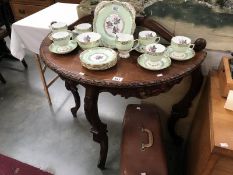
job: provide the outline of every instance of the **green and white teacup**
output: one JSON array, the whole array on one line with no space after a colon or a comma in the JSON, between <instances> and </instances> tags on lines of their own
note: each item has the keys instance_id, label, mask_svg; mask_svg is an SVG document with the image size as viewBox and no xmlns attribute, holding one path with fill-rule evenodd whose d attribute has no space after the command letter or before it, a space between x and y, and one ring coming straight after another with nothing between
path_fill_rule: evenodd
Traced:
<instances>
[{"instance_id":1,"label":"green and white teacup","mask_svg":"<svg viewBox=\"0 0 233 175\"><path fill-rule=\"evenodd\" d=\"M119 52L119 56L122 58L128 58L130 56L129 52L136 48L137 46L138 48L138 42L137 44L134 48L133 45L134 47L134 42L138 40L136 39L135 41L133 35L129 34L121 33L117 33L116 36L116 48L117 48Z\"/></svg>"},{"instance_id":2,"label":"green and white teacup","mask_svg":"<svg viewBox=\"0 0 233 175\"><path fill-rule=\"evenodd\" d=\"M141 31L140 33L139 31L138 41L139 39L139 44L145 46L149 44L156 43L158 43L160 41L160 37L158 37L156 33L153 31Z\"/></svg>"},{"instance_id":3,"label":"green and white teacup","mask_svg":"<svg viewBox=\"0 0 233 175\"><path fill-rule=\"evenodd\" d=\"M87 32L85 33L79 34L75 39L75 41L77 41L80 47L85 50L86 49L97 47L100 45L101 41L100 42L101 36L99 33L91 32Z\"/></svg>"},{"instance_id":4,"label":"green and white teacup","mask_svg":"<svg viewBox=\"0 0 233 175\"><path fill-rule=\"evenodd\" d=\"M176 36L172 38L171 42L171 46L175 51L180 52L184 52L189 48L193 49L195 45L193 44L191 44L191 39L187 37L183 36Z\"/></svg>"},{"instance_id":5,"label":"green and white teacup","mask_svg":"<svg viewBox=\"0 0 233 175\"><path fill-rule=\"evenodd\" d=\"M152 44L147 45L145 49L145 50L151 60L152 59L153 61L157 61L161 60L164 54L166 49L165 46L161 45L163 44L152 43Z\"/></svg>"},{"instance_id":6,"label":"green and white teacup","mask_svg":"<svg viewBox=\"0 0 233 175\"><path fill-rule=\"evenodd\" d=\"M76 25L74 28L75 32L79 34L87 32L92 32L92 25L88 23L83 23Z\"/></svg>"},{"instance_id":7,"label":"green and white teacup","mask_svg":"<svg viewBox=\"0 0 233 175\"><path fill-rule=\"evenodd\" d=\"M71 33L68 31L61 31L53 33L50 35L50 38L53 42L54 45L60 46L64 46L68 45L69 42L71 37L72 37Z\"/></svg>"},{"instance_id":8,"label":"green and white teacup","mask_svg":"<svg viewBox=\"0 0 233 175\"><path fill-rule=\"evenodd\" d=\"M56 23L52 23L50 26L51 31L54 33L60 31L64 31L68 30L68 27L66 23L60 22L54 22Z\"/></svg>"},{"instance_id":9,"label":"green and white teacup","mask_svg":"<svg viewBox=\"0 0 233 175\"><path fill-rule=\"evenodd\" d=\"M92 25L88 23L82 23L80 24L79 24L75 26L73 32L72 30L73 36L73 38L75 38L80 34L88 32L92 32Z\"/></svg>"}]
</instances>

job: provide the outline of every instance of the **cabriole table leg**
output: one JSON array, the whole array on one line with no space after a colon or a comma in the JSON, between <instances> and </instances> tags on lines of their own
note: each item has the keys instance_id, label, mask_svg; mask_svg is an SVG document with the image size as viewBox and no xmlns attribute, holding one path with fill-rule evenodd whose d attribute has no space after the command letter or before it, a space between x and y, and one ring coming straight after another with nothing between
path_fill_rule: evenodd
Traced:
<instances>
[{"instance_id":1,"label":"cabriole table leg","mask_svg":"<svg viewBox=\"0 0 233 175\"><path fill-rule=\"evenodd\" d=\"M87 120L88 120L92 127L91 130L92 135L93 133L93 140L98 143L100 144L100 155L98 164L98 168L103 169L105 168L105 164L107 156L108 148L108 142L107 129L107 125L101 122L98 112L98 105L97 107L99 92L97 88L87 86L86 88L86 92L84 102L84 108Z\"/></svg>"},{"instance_id":2,"label":"cabriole table leg","mask_svg":"<svg viewBox=\"0 0 233 175\"><path fill-rule=\"evenodd\" d=\"M68 80L66 78L65 82L65 86L67 90L71 91L71 92L73 95L75 102L75 107L73 107L71 108L71 112L74 118L78 117L77 116L77 112L80 106L80 98L79 94L77 90L77 83L73 82L74 81Z\"/></svg>"},{"instance_id":3,"label":"cabriole table leg","mask_svg":"<svg viewBox=\"0 0 233 175\"><path fill-rule=\"evenodd\" d=\"M175 133L175 126L177 122L179 119L187 117L189 110L190 106L192 105L192 101L196 96L199 92L201 88L203 80L203 76L201 72L201 67L200 67L195 70L192 73L191 78L192 76L192 81L189 89L186 94L181 101L174 105L173 104L170 118L168 120L168 130L170 135L175 142L177 144L181 144L183 141L183 139Z\"/></svg>"}]
</instances>

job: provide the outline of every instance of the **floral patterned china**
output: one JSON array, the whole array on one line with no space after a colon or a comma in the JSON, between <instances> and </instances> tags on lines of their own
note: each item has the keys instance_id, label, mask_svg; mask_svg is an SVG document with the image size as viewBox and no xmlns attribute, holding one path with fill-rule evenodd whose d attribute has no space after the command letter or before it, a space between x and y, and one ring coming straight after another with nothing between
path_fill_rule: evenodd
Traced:
<instances>
[{"instance_id":1,"label":"floral patterned china","mask_svg":"<svg viewBox=\"0 0 233 175\"><path fill-rule=\"evenodd\" d=\"M86 67L87 69L94 70L104 70L113 67L117 62L117 53L113 50L109 48L101 47L97 47L95 48L87 49L80 54L80 59L82 66Z\"/></svg>"},{"instance_id":2,"label":"floral patterned china","mask_svg":"<svg viewBox=\"0 0 233 175\"><path fill-rule=\"evenodd\" d=\"M180 52L184 52L187 50L185 49L191 48L193 49L195 45L193 44L191 44L191 39L187 37L183 36L176 36L174 37L173 37L171 41L171 45L176 51Z\"/></svg>"},{"instance_id":3,"label":"floral patterned china","mask_svg":"<svg viewBox=\"0 0 233 175\"><path fill-rule=\"evenodd\" d=\"M171 64L171 59L167 56L165 54L161 56L161 58L162 59L158 60L151 59L150 55L146 54L143 54L139 56L137 60L138 64L142 67L149 70L161 70L166 68L170 66Z\"/></svg>"},{"instance_id":4,"label":"floral patterned china","mask_svg":"<svg viewBox=\"0 0 233 175\"><path fill-rule=\"evenodd\" d=\"M137 43L136 46L134 46L134 42L138 39L134 40L134 36L130 34L121 33L117 33L116 36L116 48L117 48L119 52L119 56L122 58L126 58L130 57L130 56L129 52L136 48L138 45ZM135 47L133 48L132 48L133 46Z\"/></svg>"},{"instance_id":5,"label":"floral patterned china","mask_svg":"<svg viewBox=\"0 0 233 175\"><path fill-rule=\"evenodd\" d=\"M87 32L91 32L92 30L92 25L88 23L83 23L76 25L74 28L75 32L79 33L79 34Z\"/></svg>"},{"instance_id":6,"label":"floral patterned china","mask_svg":"<svg viewBox=\"0 0 233 175\"><path fill-rule=\"evenodd\" d=\"M82 49L87 49L97 47L99 46L101 41L100 42L101 36L101 35L97 33L93 32L85 32L87 33L83 33L79 35L75 38L75 41L77 41L79 45Z\"/></svg>"},{"instance_id":7,"label":"floral patterned china","mask_svg":"<svg viewBox=\"0 0 233 175\"><path fill-rule=\"evenodd\" d=\"M49 46L49 51L53 53L60 54L64 54L72 52L77 46L77 43L72 40L70 40L67 45L62 46L56 45L53 43Z\"/></svg>"},{"instance_id":8,"label":"floral patterned china","mask_svg":"<svg viewBox=\"0 0 233 175\"><path fill-rule=\"evenodd\" d=\"M140 45L139 43L138 47L135 48L136 51L140 53L145 53L145 47L147 46L143 45Z\"/></svg>"},{"instance_id":9,"label":"floral patterned china","mask_svg":"<svg viewBox=\"0 0 233 175\"><path fill-rule=\"evenodd\" d=\"M60 32L51 33L53 34L49 35L49 37L53 42L54 44L59 46L63 46L67 45L70 40L70 39L72 36L72 34L70 32L66 31L58 31Z\"/></svg>"},{"instance_id":10,"label":"floral patterned china","mask_svg":"<svg viewBox=\"0 0 233 175\"><path fill-rule=\"evenodd\" d=\"M75 39L79 34L76 30L72 30L73 37L71 38Z\"/></svg>"},{"instance_id":11,"label":"floral patterned china","mask_svg":"<svg viewBox=\"0 0 233 175\"><path fill-rule=\"evenodd\" d=\"M98 33L101 34L101 39L104 46L112 48L115 48L115 41L116 33L120 33L133 34L135 29L135 17L136 13L134 7L128 3L127 2L111 1L101 1L96 7L94 15L93 26L93 31Z\"/></svg>"},{"instance_id":12,"label":"floral patterned china","mask_svg":"<svg viewBox=\"0 0 233 175\"><path fill-rule=\"evenodd\" d=\"M191 48L186 49L185 51L181 52L175 50L174 47L170 46L169 46L166 51L166 54L171 58L175 60L182 61L188 60L194 57L195 55L195 51Z\"/></svg>"},{"instance_id":13,"label":"floral patterned china","mask_svg":"<svg viewBox=\"0 0 233 175\"><path fill-rule=\"evenodd\" d=\"M63 31L67 30L68 28L67 24L62 22L56 22L54 23L49 26L52 32Z\"/></svg>"},{"instance_id":14,"label":"floral patterned china","mask_svg":"<svg viewBox=\"0 0 233 175\"><path fill-rule=\"evenodd\" d=\"M152 43L154 44L150 44L146 46L145 50L148 55L148 57L149 57L154 60L158 60L156 61L160 60L165 52L166 49L165 46L162 45L162 44Z\"/></svg>"},{"instance_id":15,"label":"floral patterned china","mask_svg":"<svg viewBox=\"0 0 233 175\"><path fill-rule=\"evenodd\" d=\"M145 49L148 44L157 43L160 41L160 37L158 37L156 33L153 31L145 30L147 31L143 31L139 32L138 39L139 45L136 49L135 47L135 50L141 53L145 53Z\"/></svg>"}]
</instances>

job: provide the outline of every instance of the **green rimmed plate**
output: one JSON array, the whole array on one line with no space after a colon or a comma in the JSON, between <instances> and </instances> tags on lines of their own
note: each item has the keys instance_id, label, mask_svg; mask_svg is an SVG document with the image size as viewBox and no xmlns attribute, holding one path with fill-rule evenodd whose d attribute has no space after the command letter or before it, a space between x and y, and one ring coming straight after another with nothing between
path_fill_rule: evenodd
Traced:
<instances>
[{"instance_id":1,"label":"green rimmed plate","mask_svg":"<svg viewBox=\"0 0 233 175\"><path fill-rule=\"evenodd\" d=\"M82 66L86 67L87 69L94 70L104 70L113 67L117 62L117 53L113 50L109 48L101 47L95 47L97 48L93 48L83 51L80 55L80 59Z\"/></svg>"},{"instance_id":2,"label":"green rimmed plate","mask_svg":"<svg viewBox=\"0 0 233 175\"><path fill-rule=\"evenodd\" d=\"M49 47L49 51L53 53L60 54L66 54L71 52L77 47L77 43L74 41L70 40L68 44L69 45L63 46L59 46L55 45L52 43Z\"/></svg>"},{"instance_id":3,"label":"green rimmed plate","mask_svg":"<svg viewBox=\"0 0 233 175\"><path fill-rule=\"evenodd\" d=\"M134 7L130 4L126 2L112 1L102 1L96 6L93 23L93 31L98 33L101 34L101 39L104 47L115 48L115 41L116 33L122 33L133 34L135 29L135 19L136 13Z\"/></svg>"},{"instance_id":4,"label":"green rimmed plate","mask_svg":"<svg viewBox=\"0 0 233 175\"><path fill-rule=\"evenodd\" d=\"M143 54L139 56L137 60L138 64L142 67L149 70L161 70L166 68L170 66L171 64L171 59L168 57L164 55L161 59L162 60L157 61L157 60L155 61L148 56L148 54Z\"/></svg>"},{"instance_id":5,"label":"green rimmed plate","mask_svg":"<svg viewBox=\"0 0 233 175\"><path fill-rule=\"evenodd\" d=\"M183 52L179 52L175 51L173 47L169 46L166 51L166 54L172 59L179 61L183 61L188 60L194 57L195 56L195 52L192 48L188 48L187 50Z\"/></svg>"}]
</instances>

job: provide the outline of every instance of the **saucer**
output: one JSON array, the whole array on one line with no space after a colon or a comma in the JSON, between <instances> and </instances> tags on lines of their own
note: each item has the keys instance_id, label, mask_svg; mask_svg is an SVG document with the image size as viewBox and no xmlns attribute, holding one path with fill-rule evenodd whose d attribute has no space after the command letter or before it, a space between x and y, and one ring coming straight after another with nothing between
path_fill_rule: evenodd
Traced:
<instances>
[{"instance_id":1,"label":"saucer","mask_svg":"<svg viewBox=\"0 0 233 175\"><path fill-rule=\"evenodd\" d=\"M136 51L140 53L145 53L145 47L147 47L143 45L139 45L139 46L135 48Z\"/></svg>"},{"instance_id":2,"label":"saucer","mask_svg":"<svg viewBox=\"0 0 233 175\"><path fill-rule=\"evenodd\" d=\"M72 32L78 35L80 33L78 31L74 29L73 31L72 29Z\"/></svg>"},{"instance_id":3,"label":"saucer","mask_svg":"<svg viewBox=\"0 0 233 175\"><path fill-rule=\"evenodd\" d=\"M86 67L87 69L94 70L104 70L112 67L116 65L117 61L117 53L113 50L109 48L101 47L97 47L95 48L87 49L80 54L80 59L82 66Z\"/></svg>"},{"instance_id":4,"label":"saucer","mask_svg":"<svg viewBox=\"0 0 233 175\"><path fill-rule=\"evenodd\" d=\"M74 50L77 46L77 43L71 40L70 40L68 44L69 45L63 46L59 46L55 45L52 43L49 47L49 51L57 54L64 54L69 53Z\"/></svg>"},{"instance_id":5,"label":"saucer","mask_svg":"<svg viewBox=\"0 0 233 175\"><path fill-rule=\"evenodd\" d=\"M172 59L180 61L183 61L188 60L194 57L195 56L195 52L192 48L188 48L186 51L182 52L175 51L174 48L173 49L170 45L167 49L166 54L168 54L168 56Z\"/></svg>"},{"instance_id":6,"label":"saucer","mask_svg":"<svg viewBox=\"0 0 233 175\"><path fill-rule=\"evenodd\" d=\"M153 61L152 59L148 57L150 55L146 54L143 54L139 56L137 60L138 64L144 68L150 70L161 70L166 68L170 66L171 64L171 59L168 57L164 55L163 56L161 59L162 60L157 61Z\"/></svg>"}]
</instances>

